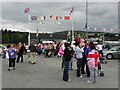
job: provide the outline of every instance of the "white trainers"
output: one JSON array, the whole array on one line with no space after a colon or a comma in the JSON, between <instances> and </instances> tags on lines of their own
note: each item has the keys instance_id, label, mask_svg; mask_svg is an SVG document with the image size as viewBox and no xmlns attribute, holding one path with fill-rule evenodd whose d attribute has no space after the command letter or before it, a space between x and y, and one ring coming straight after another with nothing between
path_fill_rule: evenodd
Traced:
<instances>
[{"instance_id":1,"label":"white trainers","mask_svg":"<svg viewBox=\"0 0 120 90\"><path fill-rule=\"evenodd\" d=\"M84 77L82 75L79 77Z\"/></svg>"},{"instance_id":2,"label":"white trainers","mask_svg":"<svg viewBox=\"0 0 120 90\"><path fill-rule=\"evenodd\" d=\"M88 81L86 82L88 83L92 83L94 82Z\"/></svg>"},{"instance_id":3,"label":"white trainers","mask_svg":"<svg viewBox=\"0 0 120 90\"><path fill-rule=\"evenodd\" d=\"M68 79L68 82L70 82L70 79Z\"/></svg>"}]
</instances>

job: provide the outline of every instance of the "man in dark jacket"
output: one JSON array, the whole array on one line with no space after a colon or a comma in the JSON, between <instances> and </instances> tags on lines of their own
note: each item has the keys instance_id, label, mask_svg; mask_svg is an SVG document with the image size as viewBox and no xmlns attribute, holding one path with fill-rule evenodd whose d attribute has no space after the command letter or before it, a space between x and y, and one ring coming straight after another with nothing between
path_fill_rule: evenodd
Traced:
<instances>
[{"instance_id":1,"label":"man in dark jacket","mask_svg":"<svg viewBox=\"0 0 120 90\"><path fill-rule=\"evenodd\" d=\"M30 56L34 57L31 59L31 64L36 64L35 56L36 48L33 42L32 41L29 47L30 52Z\"/></svg>"},{"instance_id":2,"label":"man in dark jacket","mask_svg":"<svg viewBox=\"0 0 120 90\"><path fill-rule=\"evenodd\" d=\"M69 64L71 60L73 54L73 50L70 46L70 43L65 43L65 48L63 58L64 56L64 65L63 78L64 81L70 81L69 76Z\"/></svg>"}]
</instances>

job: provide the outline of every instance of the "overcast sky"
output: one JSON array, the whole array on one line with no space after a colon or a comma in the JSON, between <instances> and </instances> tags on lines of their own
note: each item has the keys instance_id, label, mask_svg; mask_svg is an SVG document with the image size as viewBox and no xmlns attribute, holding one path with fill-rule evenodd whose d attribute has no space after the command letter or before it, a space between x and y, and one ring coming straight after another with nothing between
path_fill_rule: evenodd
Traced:
<instances>
[{"instance_id":1,"label":"overcast sky","mask_svg":"<svg viewBox=\"0 0 120 90\"><path fill-rule=\"evenodd\" d=\"M31 16L44 16L49 17L51 14L54 18L56 16L60 16L62 17L66 15L68 15L74 5L74 15L75 27L74 25L75 30L80 30L78 31L84 30L85 24L85 20L86 20L85 16L86 14L85 10L86 10L85 6L85 2L42 2L44 3L40 2L3 2L2 5L2 14L0 14L0 20L2 20L2 26L0 26L2 28L6 28L14 30L25 31L29 31L28 16L28 14L25 14L24 11L25 8L29 7L30 9ZM93 28L101 28L117 30L118 28L118 3L116 2L88 2L88 27ZM71 29L72 29L72 20L68 21L60 20L60 24L48 24L48 22L56 23L56 20L44 20L45 24L40 24L40 20L38 26L39 33L40 32L48 32L65 31ZM30 27L30 31L33 32L37 32L37 22L35 21L31 21Z\"/></svg>"}]
</instances>

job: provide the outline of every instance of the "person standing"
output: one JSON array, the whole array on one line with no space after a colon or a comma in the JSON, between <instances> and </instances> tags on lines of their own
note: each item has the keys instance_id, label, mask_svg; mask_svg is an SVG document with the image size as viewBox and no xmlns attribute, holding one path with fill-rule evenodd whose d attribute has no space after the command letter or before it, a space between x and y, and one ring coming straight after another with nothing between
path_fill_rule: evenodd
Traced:
<instances>
[{"instance_id":1,"label":"person standing","mask_svg":"<svg viewBox=\"0 0 120 90\"><path fill-rule=\"evenodd\" d=\"M76 43L75 52L75 56L77 60L77 77L82 77L82 73L81 75L82 71L82 67L83 59L83 54L84 50L82 49L85 47L80 46L79 43Z\"/></svg>"},{"instance_id":2,"label":"person standing","mask_svg":"<svg viewBox=\"0 0 120 90\"><path fill-rule=\"evenodd\" d=\"M82 74L86 74L85 70L84 70L86 63L86 56L85 52L87 44L86 46L86 42L85 42L84 47L83 51L84 49L83 56L82 61L83 59L82 66Z\"/></svg>"},{"instance_id":3,"label":"person standing","mask_svg":"<svg viewBox=\"0 0 120 90\"><path fill-rule=\"evenodd\" d=\"M33 42L32 41L29 47L30 52L30 56L29 59L32 55L31 61L30 59L29 63L34 64L36 64L35 56L36 48Z\"/></svg>"},{"instance_id":4,"label":"person standing","mask_svg":"<svg viewBox=\"0 0 120 90\"><path fill-rule=\"evenodd\" d=\"M21 64L23 61L23 55L25 51L25 49L24 44L23 46L21 42L18 43L17 51L18 57L17 56L17 61L16 61L18 64L21 57Z\"/></svg>"},{"instance_id":5,"label":"person standing","mask_svg":"<svg viewBox=\"0 0 120 90\"><path fill-rule=\"evenodd\" d=\"M63 70L64 66L64 56L63 58L65 46L64 44L66 43L61 44L61 45L59 49L58 55L60 56L62 60L61 67Z\"/></svg>"},{"instance_id":6,"label":"person standing","mask_svg":"<svg viewBox=\"0 0 120 90\"><path fill-rule=\"evenodd\" d=\"M77 37L75 40L76 43L80 43L81 42L81 38L79 33L78 32Z\"/></svg>"},{"instance_id":7,"label":"person standing","mask_svg":"<svg viewBox=\"0 0 120 90\"><path fill-rule=\"evenodd\" d=\"M101 54L103 58L103 49L102 42L99 41L97 46L96 47L97 51L98 49L99 54Z\"/></svg>"},{"instance_id":8,"label":"person standing","mask_svg":"<svg viewBox=\"0 0 120 90\"><path fill-rule=\"evenodd\" d=\"M86 69L87 77L90 77L90 73L87 61L88 55L91 50L91 46L94 45L92 41L90 40L89 40L85 47L87 48L85 48L85 52L86 64Z\"/></svg>"},{"instance_id":9,"label":"person standing","mask_svg":"<svg viewBox=\"0 0 120 90\"><path fill-rule=\"evenodd\" d=\"M16 54L16 50L13 45L14 44L10 44L10 48L8 49L9 61L9 69L8 69L10 72L13 66L13 70L15 70L15 64Z\"/></svg>"},{"instance_id":10,"label":"person standing","mask_svg":"<svg viewBox=\"0 0 120 90\"><path fill-rule=\"evenodd\" d=\"M69 76L69 63L73 54L73 51L71 47L70 48L70 43L65 43L65 48L63 58L64 56L64 65L63 76L63 80L66 81L70 81Z\"/></svg>"},{"instance_id":11,"label":"person standing","mask_svg":"<svg viewBox=\"0 0 120 90\"><path fill-rule=\"evenodd\" d=\"M85 47L85 55L86 67L86 71L87 77L90 77L90 72L88 66L87 60L88 56L88 54L91 49L89 45L89 43L87 43Z\"/></svg>"},{"instance_id":12,"label":"person standing","mask_svg":"<svg viewBox=\"0 0 120 90\"><path fill-rule=\"evenodd\" d=\"M41 55L43 46L42 45L40 42L38 45L38 54Z\"/></svg>"},{"instance_id":13,"label":"person standing","mask_svg":"<svg viewBox=\"0 0 120 90\"><path fill-rule=\"evenodd\" d=\"M98 65L98 71L101 71L102 70L101 65L102 60L103 56L103 49L102 42L99 41L97 46L96 47L97 51L98 50L100 57Z\"/></svg>"},{"instance_id":14,"label":"person standing","mask_svg":"<svg viewBox=\"0 0 120 90\"><path fill-rule=\"evenodd\" d=\"M98 65L99 55L98 51L95 50L95 45L93 45L92 44L91 49L88 55L87 61L90 72L90 80L86 82L91 83L96 83L97 75L97 71Z\"/></svg>"}]
</instances>

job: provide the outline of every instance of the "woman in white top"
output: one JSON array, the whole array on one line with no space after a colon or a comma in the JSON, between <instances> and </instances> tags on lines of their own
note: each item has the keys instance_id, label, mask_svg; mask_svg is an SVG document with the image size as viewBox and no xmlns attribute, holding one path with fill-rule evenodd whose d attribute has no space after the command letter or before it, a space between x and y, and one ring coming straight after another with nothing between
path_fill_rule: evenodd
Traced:
<instances>
[{"instance_id":1,"label":"woman in white top","mask_svg":"<svg viewBox=\"0 0 120 90\"><path fill-rule=\"evenodd\" d=\"M82 69L82 63L83 59L82 61L83 55L82 53L84 52L83 48L84 49L81 45L80 47L78 42L77 44L76 42L75 47L76 45L75 50L75 56L77 60L77 77L82 77L81 73Z\"/></svg>"}]
</instances>

